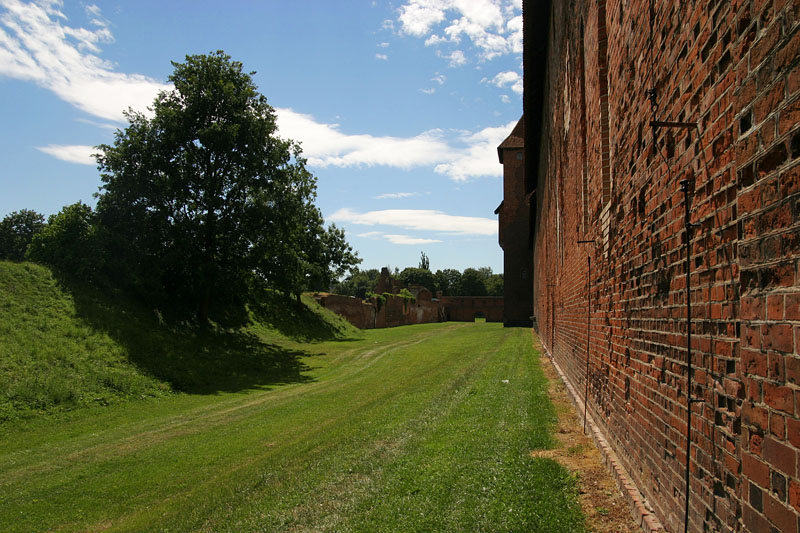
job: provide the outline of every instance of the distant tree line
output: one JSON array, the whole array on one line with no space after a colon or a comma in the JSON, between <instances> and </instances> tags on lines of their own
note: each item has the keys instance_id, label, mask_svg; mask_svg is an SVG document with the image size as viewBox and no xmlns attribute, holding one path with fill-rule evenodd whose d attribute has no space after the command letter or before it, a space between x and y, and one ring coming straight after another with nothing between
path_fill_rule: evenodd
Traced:
<instances>
[{"instance_id":1,"label":"distant tree line","mask_svg":"<svg viewBox=\"0 0 800 533\"><path fill-rule=\"evenodd\" d=\"M242 307L257 290L274 289L297 301L303 290L324 290L361 261L335 225L326 228L320 211L315 205L317 180L307 169L298 143L278 137L275 112L239 64L221 51L206 55L187 56L184 63L173 62L172 90L159 93L153 104L151 118L131 110L125 113L130 125L116 132L113 144L98 146L97 161L103 183L97 195L97 210L81 202L65 207L45 221L42 215L26 209L10 213L0 223L0 259L19 261L27 259L48 264L65 274L99 285L124 289L155 305L168 305L193 313L200 323L207 323L213 313Z\"/></svg>"},{"instance_id":2,"label":"distant tree line","mask_svg":"<svg viewBox=\"0 0 800 533\"><path fill-rule=\"evenodd\" d=\"M408 267L402 270L395 268L391 276L406 285L421 285L430 290L434 295L441 290L444 296L503 296L503 274L493 274L491 267L467 268L462 272L456 269L445 269L432 272L429 268L429 261L426 255L422 252L419 267ZM353 268L349 276L332 285L331 292L338 294L364 298L367 292L373 291L378 282L380 275L380 269L361 269Z\"/></svg>"}]
</instances>

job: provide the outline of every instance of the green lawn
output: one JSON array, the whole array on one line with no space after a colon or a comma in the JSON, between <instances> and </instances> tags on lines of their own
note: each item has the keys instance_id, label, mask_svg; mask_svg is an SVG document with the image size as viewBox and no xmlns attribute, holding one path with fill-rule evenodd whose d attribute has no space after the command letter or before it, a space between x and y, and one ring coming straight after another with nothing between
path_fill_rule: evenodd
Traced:
<instances>
[{"instance_id":1,"label":"green lawn","mask_svg":"<svg viewBox=\"0 0 800 533\"><path fill-rule=\"evenodd\" d=\"M489 323L446 323L367 331L359 338L320 342L287 341L280 349L292 351L300 375L264 386L221 387L12 420L0 425L0 531L76 530L185 531L582 531L584 526L571 476L553 460L530 457L530 451L555 445L550 431L556 418L528 331Z\"/></svg>"}]
</instances>

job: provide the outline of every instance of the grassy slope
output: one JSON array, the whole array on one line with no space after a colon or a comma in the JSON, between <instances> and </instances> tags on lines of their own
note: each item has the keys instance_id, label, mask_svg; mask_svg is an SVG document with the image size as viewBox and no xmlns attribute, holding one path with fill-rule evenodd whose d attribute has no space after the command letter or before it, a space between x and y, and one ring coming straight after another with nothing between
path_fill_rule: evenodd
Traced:
<instances>
[{"instance_id":1,"label":"grassy slope","mask_svg":"<svg viewBox=\"0 0 800 533\"><path fill-rule=\"evenodd\" d=\"M21 419L0 425L0 531L61 530L185 530L243 531L266 530L397 531L581 531L583 526L570 476L552 460L530 457L529 450L552 446L551 427L555 417L527 330L504 329L495 324L434 324L357 333L308 309L297 316L259 314L259 322L245 331L199 339L186 332L166 330L154 316L85 293L62 291L43 268L0 263L0 281L15 290L15 298L0 302L3 366L21 375L26 352L44 374L58 375L63 368L98 376L114 371L134 374L146 384L144 393L161 397L144 401L124 401L141 393L117 394L99 377L76 379L74 383L89 383L110 395L112 405L77 409L50 416ZM25 279L10 282L8 273L37 278L38 292L25 287ZM85 361L63 361L68 350L85 353ZM177 387L196 394L164 393Z\"/></svg>"},{"instance_id":2,"label":"grassy slope","mask_svg":"<svg viewBox=\"0 0 800 533\"><path fill-rule=\"evenodd\" d=\"M303 379L302 346L297 341L359 336L359 332L339 317L322 309L310 299L301 311L283 307L280 313L268 313L279 306L273 301L257 314L249 328L201 333L188 327L166 327L155 313L120 297L110 297L81 286L65 286L54 278L49 269L30 263L18 264L0 261L0 423L39 414L168 395L175 391L207 393L264 387Z\"/></svg>"}]
</instances>

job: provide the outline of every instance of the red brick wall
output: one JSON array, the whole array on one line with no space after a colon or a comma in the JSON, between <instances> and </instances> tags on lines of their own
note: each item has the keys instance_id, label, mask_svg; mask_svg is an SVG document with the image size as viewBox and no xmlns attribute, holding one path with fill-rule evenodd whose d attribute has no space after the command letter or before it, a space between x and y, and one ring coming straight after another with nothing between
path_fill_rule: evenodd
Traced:
<instances>
[{"instance_id":1,"label":"red brick wall","mask_svg":"<svg viewBox=\"0 0 800 533\"><path fill-rule=\"evenodd\" d=\"M532 313L532 261L530 253L530 237L529 233L530 209L525 192L523 149L502 149L503 153L503 203L499 213L499 241L504 253L504 300L503 321L506 326L530 326Z\"/></svg>"},{"instance_id":2,"label":"red brick wall","mask_svg":"<svg viewBox=\"0 0 800 533\"><path fill-rule=\"evenodd\" d=\"M652 21L649 0L598 2L552 2L538 177L534 253L534 309L541 338L579 392L584 390L587 352L587 280L591 284L589 406L612 446L668 531L682 531L687 408L685 268L682 179L692 180L691 221L698 224L690 239L694 397L703 400L692 406L690 531L797 531L800 511L800 189L800 0L654 1ZM698 130L649 127L652 120L697 122ZM645 91L656 88L654 110ZM588 277L587 254L592 258L592 276ZM576 244L581 239L594 239L595 244Z\"/></svg>"},{"instance_id":3,"label":"red brick wall","mask_svg":"<svg viewBox=\"0 0 800 533\"><path fill-rule=\"evenodd\" d=\"M367 300L341 295L325 294L316 297L322 306L342 316L352 324L361 329L368 329L437 322L442 321L445 315L443 307L439 302L429 300L419 299L413 301L399 297L388 297L385 302L378 307L376 301Z\"/></svg>"},{"instance_id":4,"label":"red brick wall","mask_svg":"<svg viewBox=\"0 0 800 533\"><path fill-rule=\"evenodd\" d=\"M503 322L504 297L480 296L453 296L449 297L445 296L440 300L446 311L447 320L473 322L479 313L484 316L487 322Z\"/></svg>"}]
</instances>

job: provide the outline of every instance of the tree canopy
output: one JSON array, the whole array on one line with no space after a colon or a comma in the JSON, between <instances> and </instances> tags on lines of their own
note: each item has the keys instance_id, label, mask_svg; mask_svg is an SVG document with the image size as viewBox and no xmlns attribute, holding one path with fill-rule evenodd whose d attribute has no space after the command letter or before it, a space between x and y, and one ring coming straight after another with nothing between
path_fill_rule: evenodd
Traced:
<instances>
[{"instance_id":1,"label":"tree canopy","mask_svg":"<svg viewBox=\"0 0 800 533\"><path fill-rule=\"evenodd\" d=\"M152 105L152 118L130 110L126 114L130 125L115 134L114 144L98 146L97 160L103 184L98 195L97 212L109 250L109 269L124 273L132 288L146 294L156 294L194 307L201 323L208 320L210 306L240 297L253 284L274 288L298 297L302 290L324 285L360 261L336 226L325 229L321 213L315 205L316 179L307 169L298 143L278 137L275 112L239 63L220 51L206 55L187 56L184 63L173 62L174 71L169 78L175 89L160 93Z\"/></svg>"},{"instance_id":2,"label":"tree canopy","mask_svg":"<svg viewBox=\"0 0 800 533\"><path fill-rule=\"evenodd\" d=\"M16 261L22 261L25 257L27 249L34 236L45 227L44 216L32 210L23 209L6 215L0 222L0 259Z\"/></svg>"}]
</instances>

